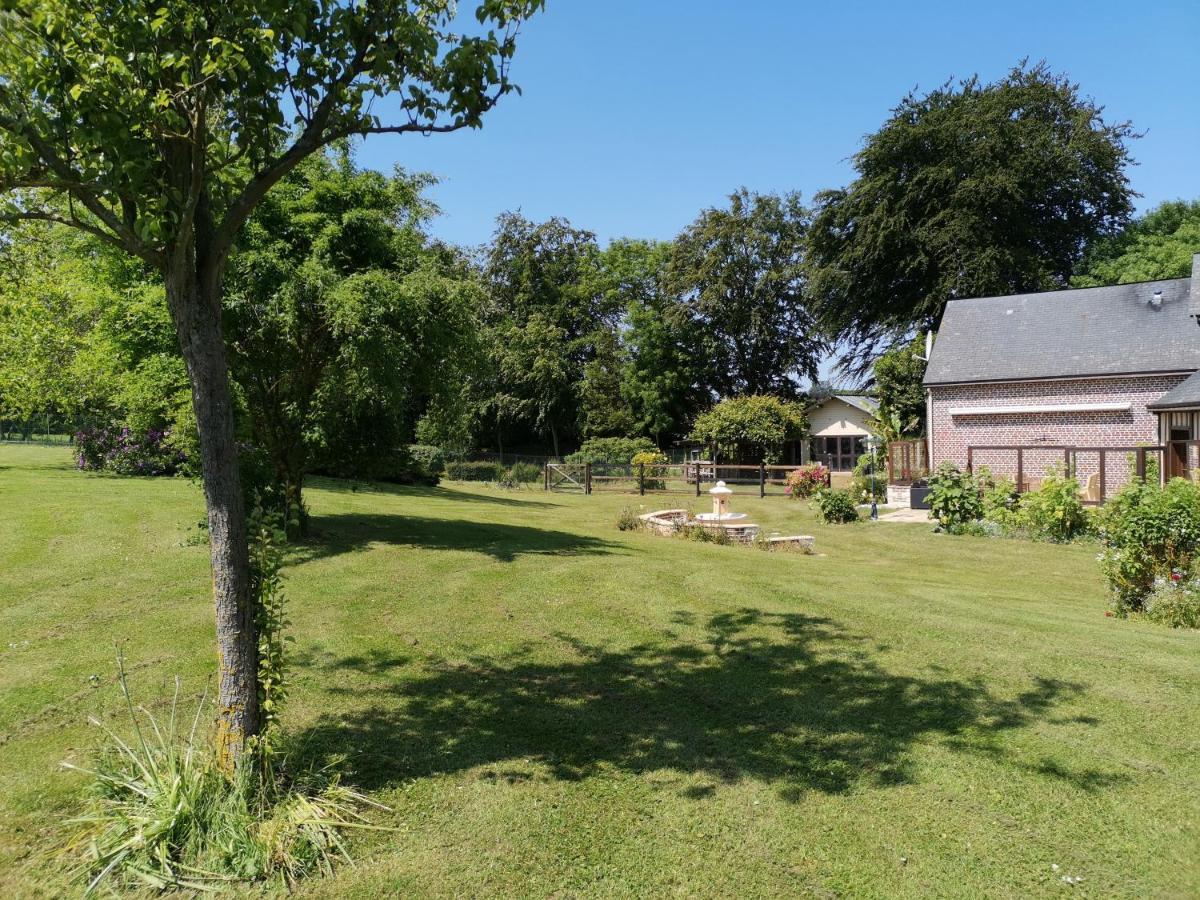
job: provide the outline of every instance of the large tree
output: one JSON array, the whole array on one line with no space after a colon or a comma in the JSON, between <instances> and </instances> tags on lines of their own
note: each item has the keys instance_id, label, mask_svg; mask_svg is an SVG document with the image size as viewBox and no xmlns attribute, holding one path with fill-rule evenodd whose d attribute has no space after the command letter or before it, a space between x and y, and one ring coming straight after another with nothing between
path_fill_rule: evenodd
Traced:
<instances>
[{"instance_id":1,"label":"large tree","mask_svg":"<svg viewBox=\"0 0 1200 900\"><path fill-rule=\"evenodd\" d=\"M717 393L726 396L768 393L789 397L798 393L797 376L815 377L825 345L805 300L802 264L809 213L797 194L761 195L742 189L730 195L729 207L707 209L675 239L666 276L668 288L687 308L701 328L706 364Z\"/></svg>"},{"instance_id":2,"label":"large tree","mask_svg":"<svg viewBox=\"0 0 1200 900\"><path fill-rule=\"evenodd\" d=\"M138 257L161 276L192 386L211 543L219 666L217 756L230 771L262 723L257 690L258 660L245 518L238 469L227 355L220 326L226 261L244 224L269 190L304 159L330 143L353 135L442 132L480 125L484 114L513 87L508 74L518 24L542 5L542 0L481 0L476 8L477 33L465 33L453 0L294 3L286 0L231 0L211 5L182 0L100 0L83 6L64 0L9 0L0 15L0 196L0 220L50 220L80 228Z\"/></svg>"},{"instance_id":3,"label":"large tree","mask_svg":"<svg viewBox=\"0 0 1200 900\"><path fill-rule=\"evenodd\" d=\"M703 327L684 304L668 292L664 281L671 254L671 243L622 240L613 242L603 253L603 281L615 304L624 310L624 322L620 334L623 351L621 394L632 418L632 433L650 435L659 446L686 433L695 415L713 402L712 363L705 350Z\"/></svg>"},{"instance_id":4,"label":"large tree","mask_svg":"<svg viewBox=\"0 0 1200 900\"><path fill-rule=\"evenodd\" d=\"M486 250L482 275L489 295L485 318L496 380L491 391L493 416L502 435L506 426L521 425L530 434L549 438L556 456L564 439L574 439L580 422L579 386L602 333L615 327L615 309L599 285L599 250L593 233L575 228L562 217L536 223L515 212L500 215L493 239Z\"/></svg>"},{"instance_id":5,"label":"large tree","mask_svg":"<svg viewBox=\"0 0 1200 900\"><path fill-rule=\"evenodd\" d=\"M1130 162L1129 140L1135 136L1129 124L1106 122L1102 107L1080 94L1077 84L1041 65L1017 67L996 82L984 84L975 76L956 85L949 82L925 95L908 94L853 159L857 177L848 188L818 194L808 251L809 288L826 330L849 349L843 360L854 375L864 373L880 346L909 338L915 329L935 326L948 299L1064 288L1089 243L1119 230L1131 213L1133 196L1125 171Z\"/></svg>"},{"instance_id":6,"label":"large tree","mask_svg":"<svg viewBox=\"0 0 1200 900\"><path fill-rule=\"evenodd\" d=\"M1167 201L1134 220L1116 236L1098 241L1088 248L1077 275L1072 278L1072 285L1078 287L1098 286L1133 282L1187 277L1191 274L1193 254L1200 253L1200 201Z\"/></svg>"},{"instance_id":7,"label":"large tree","mask_svg":"<svg viewBox=\"0 0 1200 900\"><path fill-rule=\"evenodd\" d=\"M408 440L422 401L455 378L456 349L473 335L473 316L480 299L473 278L455 271L454 258L427 240L423 227L434 210L421 194L433 179L397 171L392 177L356 167L346 147L336 153L311 156L269 193L244 230L226 276L226 332L230 340L232 373L245 398L252 441L268 454L281 489L287 522L304 525L302 493L305 475L315 459L332 472L385 477L397 447Z\"/></svg>"}]
</instances>

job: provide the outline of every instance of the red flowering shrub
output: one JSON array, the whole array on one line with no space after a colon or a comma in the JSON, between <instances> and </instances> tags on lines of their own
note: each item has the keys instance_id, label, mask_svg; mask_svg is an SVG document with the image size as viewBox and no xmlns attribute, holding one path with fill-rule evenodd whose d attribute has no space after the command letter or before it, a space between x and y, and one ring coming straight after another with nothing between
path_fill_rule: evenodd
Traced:
<instances>
[{"instance_id":1,"label":"red flowering shrub","mask_svg":"<svg viewBox=\"0 0 1200 900\"><path fill-rule=\"evenodd\" d=\"M789 473L787 480L786 492L794 499L806 499L827 486L829 479L829 470L820 463L813 463L796 469Z\"/></svg>"}]
</instances>

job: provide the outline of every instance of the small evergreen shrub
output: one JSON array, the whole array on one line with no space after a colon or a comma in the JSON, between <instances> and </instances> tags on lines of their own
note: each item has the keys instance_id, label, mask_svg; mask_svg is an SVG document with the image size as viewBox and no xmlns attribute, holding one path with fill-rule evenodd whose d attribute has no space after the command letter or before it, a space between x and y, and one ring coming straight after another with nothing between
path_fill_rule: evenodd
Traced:
<instances>
[{"instance_id":1,"label":"small evergreen shrub","mask_svg":"<svg viewBox=\"0 0 1200 900\"><path fill-rule=\"evenodd\" d=\"M1172 479L1164 488L1153 482L1132 481L1101 509L1098 518L1098 531L1102 546L1099 560L1118 610L1122 615L1142 611L1156 584L1174 580L1191 581L1196 573L1197 554L1200 550L1200 486L1183 479Z\"/></svg>"},{"instance_id":2,"label":"small evergreen shrub","mask_svg":"<svg viewBox=\"0 0 1200 900\"><path fill-rule=\"evenodd\" d=\"M1056 542L1067 542L1087 534L1091 528L1091 519L1082 502L1078 480L1055 473L1045 478L1038 490L1021 496L1017 516L1018 523L1032 538Z\"/></svg>"},{"instance_id":3,"label":"small evergreen shrub","mask_svg":"<svg viewBox=\"0 0 1200 900\"><path fill-rule=\"evenodd\" d=\"M825 489L829 479L829 470L820 463L812 463L798 468L789 473L786 480L785 492L794 499L806 499Z\"/></svg>"},{"instance_id":4,"label":"small evergreen shrub","mask_svg":"<svg viewBox=\"0 0 1200 900\"><path fill-rule=\"evenodd\" d=\"M859 521L859 517L855 502L848 491L827 489L818 492L813 496L820 520L827 524L845 524Z\"/></svg>"},{"instance_id":5,"label":"small evergreen shrub","mask_svg":"<svg viewBox=\"0 0 1200 900\"><path fill-rule=\"evenodd\" d=\"M499 463L486 461L475 462L469 461L453 461L445 464L445 475L449 480L479 482L500 482L505 478L506 470Z\"/></svg>"},{"instance_id":6,"label":"small evergreen shrub","mask_svg":"<svg viewBox=\"0 0 1200 900\"><path fill-rule=\"evenodd\" d=\"M930 490L929 499L932 514L942 528L948 530L981 519L983 515L983 506L980 488L974 476L959 469L954 463L948 461L942 463L929 481Z\"/></svg>"},{"instance_id":7,"label":"small evergreen shrub","mask_svg":"<svg viewBox=\"0 0 1200 900\"><path fill-rule=\"evenodd\" d=\"M1157 581L1154 588L1144 601L1145 617L1155 623L1174 628L1200 629L1200 584L1194 579L1171 578Z\"/></svg>"},{"instance_id":8,"label":"small evergreen shrub","mask_svg":"<svg viewBox=\"0 0 1200 900\"><path fill-rule=\"evenodd\" d=\"M408 452L411 458L426 469L431 475L441 475L445 469L445 455L443 450L436 446L425 444L413 444L408 446Z\"/></svg>"}]
</instances>

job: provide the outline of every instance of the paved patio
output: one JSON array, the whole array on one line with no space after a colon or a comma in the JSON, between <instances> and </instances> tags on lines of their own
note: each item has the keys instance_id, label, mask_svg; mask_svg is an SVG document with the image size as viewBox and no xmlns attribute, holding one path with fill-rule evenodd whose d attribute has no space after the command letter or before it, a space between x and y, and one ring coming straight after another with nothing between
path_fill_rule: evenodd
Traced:
<instances>
[{"instance_id":1,"label":"paved patio","mask_svg":"<svg viewBox=\"0 0 1200 900\"><path fill-rule=\"evenodd\" d=\"M929 510L924 510L905 508L882 514L879 516L878 521L883 522L915 523L926 524L931 521Z\"/></svg>"}]
</instances>

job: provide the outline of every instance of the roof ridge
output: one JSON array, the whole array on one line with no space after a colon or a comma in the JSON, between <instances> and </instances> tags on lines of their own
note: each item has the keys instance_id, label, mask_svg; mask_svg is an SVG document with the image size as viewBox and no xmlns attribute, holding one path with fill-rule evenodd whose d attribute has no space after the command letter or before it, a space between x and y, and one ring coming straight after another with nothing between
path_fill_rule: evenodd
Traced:
<instances>
[{"instance_id":1,"label":"roof ridge","mask_svg":"<svg viewBox=\"0 0 1200 900\"><path fill-rule=\"evenodd\" d=\"M1162 284L1176 282L1191 282L1190 275L1178 278L1169 278L1151 279L1132 282L1123 282L1114 284L1064 288L1006 294L955 298L951 298L947 303L958 303L976 301L1011 299L1021 297L1035 297L1056 294L1072 293L1086 291L1102 291L1120 288L1129 288L1149 284Z\"/></svg>"}]
</instances>

